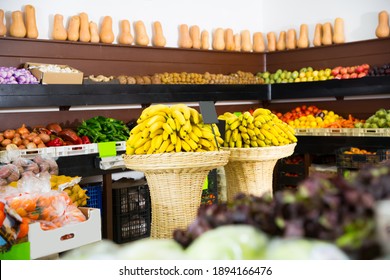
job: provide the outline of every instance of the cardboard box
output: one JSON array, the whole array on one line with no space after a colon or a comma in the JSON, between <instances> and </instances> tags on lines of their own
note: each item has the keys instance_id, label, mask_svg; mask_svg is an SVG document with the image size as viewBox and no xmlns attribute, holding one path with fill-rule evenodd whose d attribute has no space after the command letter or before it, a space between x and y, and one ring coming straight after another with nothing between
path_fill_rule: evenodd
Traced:
<instances>
[{"instance_id":1,"label":"cardboard box","mask_svg":"<svg viewBox=\"0 0 390 280\"><path fill-rule=\"evenodd\" d=\"M102 240L101 231L101 220L100 209L82 207L78 207L88 219L84 222L68 225L57 229L44 231L41 228L39 223L30 224L28 236L28 240L30 243L30 258L35 259L70 250L88 244Z\"/></svg>"},{"instance_id":2,"label":"cardboard box","mask_svg":"<svg viewBox=\"0 0 390 280\"><path fill-rule=\"evenodd\" d=\"M83 84L83 72L80 71L67 65L47 64L28 62L23 67L26 68L39 80L41 84ZM75 72L53 72L55 71L48 72L44 72L39 69L40 66L57 66L64 69L69 68Z\"/></svg>"}]
</instances>

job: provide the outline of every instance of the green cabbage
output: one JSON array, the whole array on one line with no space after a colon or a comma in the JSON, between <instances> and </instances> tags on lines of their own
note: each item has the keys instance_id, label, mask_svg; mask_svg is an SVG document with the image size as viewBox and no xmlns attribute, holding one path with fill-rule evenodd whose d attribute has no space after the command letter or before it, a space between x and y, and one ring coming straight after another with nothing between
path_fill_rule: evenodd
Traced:
<instances>
[{"instance_id":1,"label":"green cabbage","mask_svg":"<svg viewBox=\"0 0 390 280\"><path fill-rule=\"evenodd\" d=\"M268 240L267 236L264 233L249 225L226 225L207 231L197 238L186 250L187 255L189 259L216 260L246 260L263 259L266 244Z\"/></svg>"}]
</instances>

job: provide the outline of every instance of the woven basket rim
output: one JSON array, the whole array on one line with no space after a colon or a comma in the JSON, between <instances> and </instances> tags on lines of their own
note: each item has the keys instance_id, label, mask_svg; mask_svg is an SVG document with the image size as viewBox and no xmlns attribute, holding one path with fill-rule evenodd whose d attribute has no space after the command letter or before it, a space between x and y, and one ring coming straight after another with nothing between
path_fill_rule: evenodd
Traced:
<instances>
[{"instance_id":1,"label":"woven basket rim","mask_svg":"<svg viewBox=\"0 0 390 280\"><path fill-rule=\"evenodd\" d=\"M125 165L129 169L142 171L155 170L171 170L186 169L209 170L226 165L229 159L230 151L218 150L220 151L192 152L164 153L143 155L122 155Z\"/></svg>"},{"instance_id":2,"label":"woven basket rim","mask_svg":"<svg viewBox=\"0 0 390 280\"><path fill-rule=\"evenodd\" d=\"M274 160L289 156L293 153L297 143L287 144L289 145L275 146L262 147L240 148L232 148L224 147L221 149L232 152L230 154L229 161L257 161L270 160Z\"/></svg>"}]
</instances>

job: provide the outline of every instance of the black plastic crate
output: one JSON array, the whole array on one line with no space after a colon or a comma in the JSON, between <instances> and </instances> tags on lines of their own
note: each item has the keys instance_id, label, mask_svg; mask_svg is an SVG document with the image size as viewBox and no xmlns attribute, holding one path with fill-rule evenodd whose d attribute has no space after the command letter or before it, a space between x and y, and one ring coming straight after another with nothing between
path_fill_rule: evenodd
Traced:
<instances>
[{"instance_id":1,"label":"black plastic crate","mask_svg":"<svg viewBox=\"0 0 390 280\"><path fill-rule=\"evenodd\" d=\"M150 237L150 219L151 219L149 211L143 211L134 214L122 215L114 219L114 223L113 238L115 242L119 244L137 240L143 238Z\"/></svg>"},{"instance_id":2,"label":"black plastic crate","mask_svg":"<svg viewBox=\"0 0 390 280\"><path fill-rule=\"evenodd\" d=\"M113 240L119 244L145 238L150 236L151 218L151 206L149 189L145 180L137 180L137 181L126 179L122 179L113 183Z\"/></svg>"},{"instance_id":3,"label":"black plastic crate","mask_svg":"<svg viewBox=\"0 0 390 280\"><path fill-rule=\"evenodd\" d=\"M344 152L350 151L351 147L345 147L337 150L336 153L336 162L338 168L349 168L353 169L354 168L359 169L366 165L371 165L376 164L384 160L390 159L390 150L381 148L366 148L364 149L374 154L361 154L355 153L347 154Z\"/></svg>"}]
</instances>

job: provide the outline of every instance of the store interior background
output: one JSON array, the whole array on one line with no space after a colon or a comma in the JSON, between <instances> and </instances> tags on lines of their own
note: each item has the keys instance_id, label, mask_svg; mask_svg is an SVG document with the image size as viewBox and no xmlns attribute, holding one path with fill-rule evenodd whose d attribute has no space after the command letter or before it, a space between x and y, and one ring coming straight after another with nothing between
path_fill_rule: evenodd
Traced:
<instances>
[{"instance_id":1,"label":"store interior background","mask_svg":"<svg viewBox=\"0 0 390 280\"><path fill-rule=\"evenodd\" d=\"M50 39L54 14L58 13L64 15L64 21L81 12L86 12L90 20L100 23L103 17L108 15L113 18L113 28L114 34L119 35L119 21L126 18L132 23L141 19L145 24L150 37L152 33L152 23L159 20L162 25L164 34L167 40L167 47L177 47L178 33L178 24L198 25L201 30L205 29L211 33L216 27L231 28L236 33L246 28L252 33L258 31L265 33L272 31L278 33L283 30L294 28L299 32L299 26L304 23L309 25L309 36L312 40L316 23L333 22L336 17L342 17L345 22L345 28L346 42L350 42L375 38L375 30L378 20L378 12L382 10L390 10L390 0L333 0L323 1L301 0L297 1L283 0L266 1L262 0L202 0L196 1L168 0L164 1L158 0L144 0L140 1L128 0L95 1L89 0L68 0L52 1L30 0L20 0L16 1L1 1L0 6L6 13L6 21L9 26L11 10L22 10L24 5L29 4L35 6L39 35L39 39Z\"/></svg>"}]
</instances>

